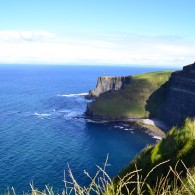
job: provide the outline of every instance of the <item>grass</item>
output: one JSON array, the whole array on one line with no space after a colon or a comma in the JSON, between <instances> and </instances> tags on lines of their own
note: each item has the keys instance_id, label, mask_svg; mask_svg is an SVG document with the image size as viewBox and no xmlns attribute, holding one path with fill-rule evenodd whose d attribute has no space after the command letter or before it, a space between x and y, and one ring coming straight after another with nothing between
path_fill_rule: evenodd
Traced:
<instances>
[{"instance_id":1,"label":"grass","mask_svg":"<svg viewBox=\"0 0 195 195\"><path fill-rule=\"evenodd\" d=\"M193 195L195 194L195 169L188 169L182 161L178 162L175 167L169 167L169 170L166 176L160 178L155 184L154 186L150 186L147 182L147 179L153 171L158 170L159 167L167 163L169 161L164 161L151 169L148 173L144 179L139 172L142 170L135 169L134 171L127 173L124 177L120 178L119 182L118 182L117 186L113 183L112 179L108 176L105 169L106 163L104 168L98 167L99 169L95 176L91 177L88 173L84 173L92 180L88 187L83 187L78 184L69 168L69 174L72 180L69 183L65 178L64 182L65 186L62 192L56 192L50 187L46 186L44 191L39 191L31 184L31 193L23 193L26 195L86 195L92 195L90 194L99 195L117 195L128 194L128 195L132 194L143 195L147 194L152 195L176 195L176 194L180 195L184 194ZM185 178L181 177L181 174L175 169L180 162L183 166L183 168L187 174ZM17 195L13 188L4 195ZM170 174L172 174L174 178L170 184L169 177ZM136 186L130 189L128 185L132 185Z\"/></svg>"},{"instance_id":2,"label":"grass","mask_svg":"<svg viewBox=\"0 0 195 195\"><path fill-rule=\"evenodd\" d=\"M170 130L165 138L160 141L160 142L153 146L149 146L144 149L127 167L120 172L118 176L114 178L116 186L120 180L119 178L123 178L127 173L132 172L137 166L137 169L143 169L140 173L144 179L146 177L152 168L165 161L169 160L170 161L161 166L156 170L151 173L147 178L147 182L151 187L155 187L152 185L155 184L157 180L161 178L166 176L170 171L169 167L173 167L177 164L176 172L181 173L180 177L185 177L187 173L183 167L182 163L176 164L180 159L188 168L195 167L195 124L194 120L186 119L185 125L180 128L175 127ZM169 173L169 180L173 182L174 174Z\"/></svg>"},{"instance_id":3,"label":"grass","mask_svg":"<svg viewBox=\"0 0 195 195\"><path fill-rule=\"evenodd\" d=\"M150 109L146 109L147 102L150 96L166 82L169 78L171 74L171 72L167 71L163 71L161 72L154 72L136 75L135 74L132 78L132 82L123 89L116 91L109 91L99 96L93 103L93 111L96 116L102 116L106 118L129 117L148 117L150 113ZM156 104L152 102L151 102L150 104Z\"/></svg>"}]
</instances>

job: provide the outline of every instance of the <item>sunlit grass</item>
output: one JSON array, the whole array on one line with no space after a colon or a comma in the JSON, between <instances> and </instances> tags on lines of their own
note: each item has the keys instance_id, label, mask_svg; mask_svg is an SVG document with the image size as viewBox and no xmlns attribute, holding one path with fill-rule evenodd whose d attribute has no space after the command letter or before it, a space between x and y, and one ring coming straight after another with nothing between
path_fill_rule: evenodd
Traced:
<instances>
[{"instance_id":1,"label":"sunlit grass","mask_svg":"<svg viewBox=\"0 0 195 195\"><path fill-rule=\"evenodd\" d=\"M156 90L168 80L171 74L171 72L167 71L164 71L160 72L155 72L136 75L132 76L132 80L130 84L128 85L123 89L116 91L110 91L99 96L93 104L94 109L94 114L108 118L113 119L111 118L120 117L148 117L150 113L146 110L147 101L152 93ZM159 103L159 98L156 98L158 99L150 104L156 104L157 100Z\"/></svg>"}]
</instances>

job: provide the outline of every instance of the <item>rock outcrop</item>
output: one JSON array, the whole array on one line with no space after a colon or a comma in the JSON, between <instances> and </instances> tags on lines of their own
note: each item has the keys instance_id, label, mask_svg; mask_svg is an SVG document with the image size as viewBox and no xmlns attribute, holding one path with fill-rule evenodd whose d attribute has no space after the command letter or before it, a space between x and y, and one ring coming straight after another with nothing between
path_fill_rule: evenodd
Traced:
<instances>
[{"instance_id":1,"label":"rock outcrop","mask_svg":"<svg viewBox=\"0 0 195 195\"><path fill-rule=\"evenodd\" d=\"M180 125L184 122L187 117L195 117L195 63L183 67L183 70L174 72L171 76L167 84L166 83L165 95L165 99L163 103L157 108L157 112L156 113L158 118L171 125Z\"/></svg>"},{"instance_id":2,"label":"rock outcrop","mask_svg":"<svg viewBox=\"0 0 195 195\"><path fill-rule=\"evenodd\" d=\"M116 90L123 89L126 85L130 84L131 80L131 76L100 76L98 79L96 87L96 89L89 91L90 96L94 97L98 97L101 94L111 90Z\"/></svg>"},{"instance_id":3,"label":"rock outcrop","mask_svg":"<svg viewBox=\"0 0 195 195\"><path fill-rule=\"evenodd\" d=\"M169 71L162 71L160 72L153 72L142 74L124 77L99 77L97 84L97 88L91 92L91 96L95 97L92 102L88 103L87 108L85 113L87 118L90 118L94 120L103 120L118 121L122 121L132 119L141 119L149 117L149 112L145 108L147 101L151 94L155 91L169 79L171 72Z\"/></svg>"}]
</instances>

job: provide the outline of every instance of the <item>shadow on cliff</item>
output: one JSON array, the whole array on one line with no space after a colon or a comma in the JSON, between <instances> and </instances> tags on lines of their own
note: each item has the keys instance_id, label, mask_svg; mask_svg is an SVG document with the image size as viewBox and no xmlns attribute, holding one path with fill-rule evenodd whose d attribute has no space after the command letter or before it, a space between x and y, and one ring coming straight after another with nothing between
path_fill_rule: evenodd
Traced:
<instances>
[{"instance_id":1,"label":"shadow on cliff","mask_svg":"<svg viewBox=\"0 0 195 195\"><path fill-rule=\"evenodd\" d=\"M149 112L149 117L152 118L157 118L161 119L162 117L163 111L162 113L167 97L168 89L169 85L169 81L167 81L167 82L160 86L160 88L159 88L151 94L146 102L145 110Z\"/></svg>"}]
</instances>

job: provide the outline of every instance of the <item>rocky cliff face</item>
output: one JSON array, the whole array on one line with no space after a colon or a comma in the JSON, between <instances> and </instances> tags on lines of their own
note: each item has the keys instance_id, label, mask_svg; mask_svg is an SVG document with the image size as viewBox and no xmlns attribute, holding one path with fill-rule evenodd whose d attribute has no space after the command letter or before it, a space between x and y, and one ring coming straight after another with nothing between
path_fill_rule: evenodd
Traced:
<instances>
[{"instance_id":1,"label":"rocky cliff face","mask_svg":"<svg viewBox=\"0 0 195 195\"><path fill-rule=\"evenodd\" d=\"M97 97L101 94L110 90L116 90L123 89L125 86L126 85L130 84L131 80L131 76L100 76L98 79L96 87L96 89L90 91L89 94L93 97Z\"/></svg>"},{"instance_id":2,"label":"rocky cliff face","mask_svg":"<svg viewBox=\"0 0 195 195\"><path fill-rule=\"evenodd\" d=\"M169 78L170 74L167 73L145 74L135 77L136 76L120 77L99 77L96 89L91 91L91 96L98 97L95 101L91 102L87 107L86 115L92 118L106 119L113 119L133 117L146 117L157 118L171 126L176 125L180 125L184 122L187 117L195 118L195 63L183 67L183 70L172 73L170 79Z\"/></svg>"},{"instance_id":3,"label":"rocky cliff face","mask_svg":"<svg viewBox=\"0 0 195 195\"><path fill-rule=\"evenodd\" d=\"M165 92L165 101L161 104L157 110L157 117L169 124L172 125L179 125L183 123L187 116L188 117L195 117L195 63L190 65L183 67L183 70L172 73L171 77L167 84Z\"/></svg>"}]
</instances>

